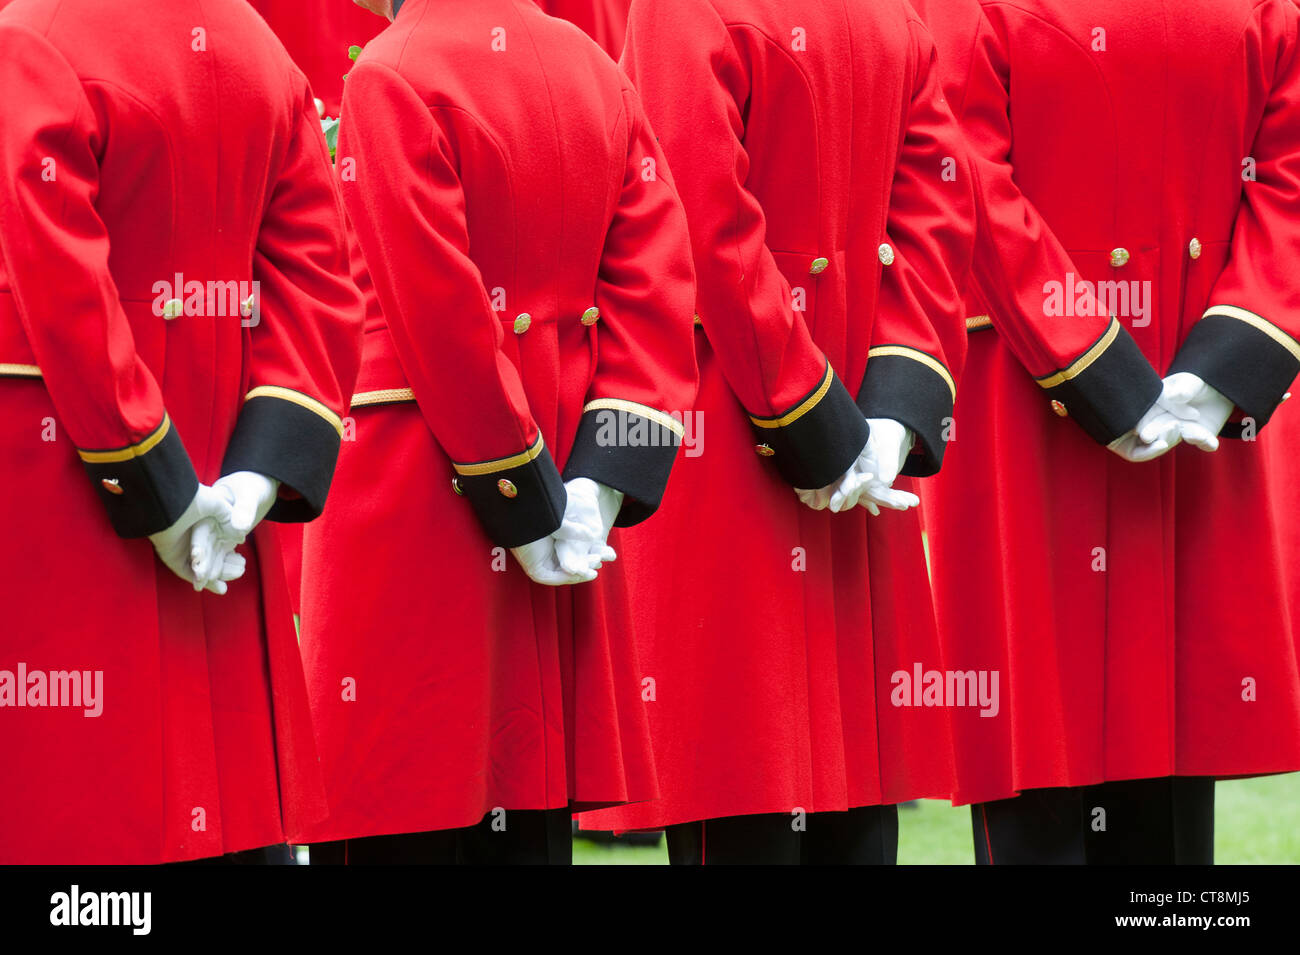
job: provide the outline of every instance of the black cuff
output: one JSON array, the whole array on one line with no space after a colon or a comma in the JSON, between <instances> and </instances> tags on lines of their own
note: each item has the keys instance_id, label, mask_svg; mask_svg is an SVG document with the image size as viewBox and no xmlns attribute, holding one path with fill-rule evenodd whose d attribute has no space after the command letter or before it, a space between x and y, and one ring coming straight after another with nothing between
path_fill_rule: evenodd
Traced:
<instances>
[{"instance_id":1,"label":"black cuff","mask_svg":"<svg viewBox=\"0 0 1300 955\"><path fill-rule=\"evenodd\" d=\"M917 453L908 455L901 474L915 476L929 476L940 470L952 421L955 387L952 377L944 365L932 356L907 346L885 345L871 349L857 404L864 418L887 418L900 422L916 434Z\"/></svg>"},{"instance_id":2,"label":"black cuff","mask_svg":"<svg viewBox=\"0 0 1300 955\"><path fill-rule=\"evenodd\" d=\"M823 377L814 390L785 414L774 418L751 417L758 442L757 449L760 455L771 458L782 477L796 489L820 489L834 482L848 470L865 447L869 430L864 417L844 385L828 364Z\"/></svg>"},{"instance_id":3,"label":"black cuff","mask_svg":"<svg viewBox=\"0 0 1300 955\"><path fill-rule=\"evenodd\" d=\"M454 484L456 490L469 500L491 540L501 547L517 547L543 538L560 528L568 498L561 477L540 435L534 445L526 451L512 457L471 464L453 464L457 474Z\"/></svg>"},{"instance_id":4,"label":"black cuff","mask_svg":"<svg viewBox=\"0 0 1300 955\"><path fill-rule=\"evenodd\" d=\"M1126 329L1114 318L1104 334L1078 359L1067 368L1052 375L1037 379L1051 400L1056 402L1098 443L1107 445L1133 429L1162 393L1162 380Z\"/></svg>"},{"instance_id":5,"label":"black cuff","mask_svg":"<svg viewBox=\"0 0 1300 955\"><path fill-rule=\"evenodd\" d=\"M165 530L181 517L197 493L199 484L195 471L181 440L169 417L165 415L162 423L147 439L131 447L108 451L78 451L104 505L115 532L122 538L140 538Z\"/></svg>"},{"instance_id":6,"label":"black cuff","mask_svg":"<svg viewBox=\"0 0 1300 955\"><path fill-rule=\"evenodd\" d=\"M286 489L297 492L298 497L280 496L272 507L266 519L282 522L307 522L320 515L327 497L341 445L341 423L324 405L308 396L277 388L274 393L260 393L256 388L245 401L226 451L222 466L222 475L240 471L253 471L278 480Z\"/></svg>"},{"instance_id":7,"label":"black cuff","mask_svg":"<svg viewBox=\"0 0 1300 955\"><path fill-rule=\"evenodd\" d=\"M659 507L681 441L682 425L666 414L636 403L612 399L603 399L588 404L581 419L574 445L563 474L564 481L584 477L624 493L625 498L615 523L619 527L632 526L650 517Z\"/></svg>"},{"instance_id":8,"label":"black cuff","mask_svg":"<svg viewBox=\"0 0 1300 955\"><path fill-rule=\"evenodd\" d=\"M1300 369L1300 344L1272 323L1247 310L1232 306L1212 306L1192 328L1175 357L1169 373L1187 372L1197 375L1232 401L1245 417L1254 419L1257 428L1262 428L1274 413Z\"/></svg>"}]
</instances>

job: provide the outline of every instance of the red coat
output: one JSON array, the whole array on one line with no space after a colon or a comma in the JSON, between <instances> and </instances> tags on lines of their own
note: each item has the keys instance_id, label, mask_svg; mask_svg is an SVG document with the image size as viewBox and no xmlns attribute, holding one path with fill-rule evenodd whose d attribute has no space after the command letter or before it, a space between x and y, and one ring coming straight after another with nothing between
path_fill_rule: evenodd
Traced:
<instances>
[{"instance_id":1,"label":"red coat","mask_svg":"<svg viewBox=\"0 0 1300 955\"><path fill-rule=\"evenodd\" d=\"M612 57L617 58L622 52L627 24L630 0L538 0L538 5L549 15L568 20L581 28L590 36Z\"/></svg>"},{"instance_id":2,"label":"red coat","mask_svg":"<svg viewBox=\"0 0 1300 955\"><path fill-rule=\"evenodd\" d=\"M657 508L696 387L691 320L694 282L684 213L639 101L612 61L583 35L519 0L406 0L391 27L369 45L348 79L338 160L344 199L382 307L370 312L363 369L352 407L357 433L340 458L337 503L306 533L302 637L332 816L312 837L329 839L466 826L494 808L533 809L649 798L656 792L653 765L618 563L607 565L597 583L559 590L531 584L506 550L557 530L565 504L564 479L588 476L627 494L619 523L635 524Z\"/></svg>"},{"instance_id":3,"label":"red coat","mask_svg":"<svg viewBox=\"0 0 1300 955\"><path fill-rule=\"evenodd\" d=\"M308 75L316 95L322 99L327 116L338 117L343 91L343 75L352 67L346 52L353 45L365 45L384 27L385 21L373 13L337 0L320 0L307 11L300 0L249 0L279 36L292 57ZM628 0L546 0L539 5L550 15L566 19L581 27L616 59L623 47ZM302 561L302 535L300 526L268 528L268 537L273 535L280 545L290 583L291 597L295 611L299 610Z\"/></svg>"},{"instance_id":4,"label":"red coat","mask_svg":"<svg viewBox=\"0 0 1300 955\"><path fill-rule=\"evenodd\" d=\"M628 572L644 676L654 682L650 714L662 799L585 816L583 825L601 828L645 828L731 814L833 810L950 793L952 770L946 716L935 708L892 706L895 674L940 659L916 514L816 513L801 505L792 489L825 486L848 469L868 438L864 416L896 418L919 434L908 473L926 475L939 468L965 336L953 272L965 272L973 229L972 187L955 122L940 94L930 36L905 3L813 4L748 0L660 0L633 4L624 59L673 165L690 222L699 286L701 391L696 413L702 441L682 463L657 521L624 536L622 556Z\"/></svg>"},{"instance_id":5,"label":"red coat","mask_svg":"<svg viewBox=\"0 0 1300 955\"><path fill-rule=\"evenodd\" d=\"M202 483L234 470L258 470L285 482L272 520L310 520L324 505L359 356L360 300L346 269L342 214L308 84L242 0L141 5L123 0L16 1L0 17L0 338L0 469L6 490L0 516L12 543L0 558L7 618L0 636L0 757L9 768L0 791L0 862L153 863L209 856L280 842L324 809L302 672L277 552L252 542L248 574L223 597L196 594L157 560L146 536L175 522ZM78 671L85 684L78 690L65 675L59 703L85 702L85 686L103 688L97 706L15 705L42 701L39 685L51 671Z\"/></svg>"},{"instance_id":6,"label":"red coat","mask_svg":"<svg viewBox=\"0 0 1300 955\"><path fill-rule=\"evenodd\" d=\"M950 61L945 81L968 134L984 200L974 274L979 293L991 306L992 328L974 331L949 463L925 502L940 620L948 668L998 671L1004 694L997 718L954 711L960 802L1006 797L1020 790L1174 774L1228 776L1300 769L1300 684L1292 622L1285 609L1270 477L1264 465L1270 429L1209 454L1185 445L1149 464L1127 464L1102 445L1131 428L1160 392L1161 374L1193 371L1231 398L1259 431L1300 368L1300 286L1290 269L1300 247L1300 42L1292 0L1221 0L1180 6L1175 17L1157 2L1033 0L1025 3L922 2L921 7ZM1243 435L1241 422L1225 427L1224 438Z\"/></svg>"},{"instance_id":7,"label":"red coat","mask_svg":"<svg viewBox=\"0 0 1300 955\"><path fill-rule=\"evenodd\" d=\"M352 45L363 46L381 31L386 20L344 0L316 0L310 3L299 0L249 0L284 44L289 54L307 76L315 93L324 103L327 116L338 117L343 93L344 77L352 67L347 53Z\"/></svg>"}]
</instances>

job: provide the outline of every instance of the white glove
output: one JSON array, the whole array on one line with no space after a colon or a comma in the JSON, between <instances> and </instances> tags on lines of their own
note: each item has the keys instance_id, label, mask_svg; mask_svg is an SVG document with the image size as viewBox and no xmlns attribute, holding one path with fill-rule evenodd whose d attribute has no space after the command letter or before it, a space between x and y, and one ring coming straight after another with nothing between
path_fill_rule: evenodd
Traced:
<instances>
[{"instance_id":1,"label":"white glove","mask_svg":"<svg viewBox=\"0 0 1300 955\"><path fill-rule=\"evenodd\" d=\"M867 467L871 474L862 487L857 502L869 510L873 516L878 516L880 507L902 511L920 505L919 497L914 494L893 488L892 484L898 477L915 443L915 434L901 423L891 419L867 419L870 431L866 452L868 456Z\"/></svg>"},{"instance_id":2,"label":"white glove","mask_svg":"<svg viewBox=\"0 0 1300 955\"><path fill-rule=\"evenodd\" d=\"M242 471L223 476L214 483L214 489L224 494L231 505L229 523L221 528L223 532L237 538L237 543L243 543L247 536L265 517L275 502L280 485L279 481L255 472Z\"/></svg>"},{"instance_id":3,"label":"white glove","mask_svg":"<svg viewBox=\"0 0 1300 955\"><path fill-rule=\"evenodd\" d=\"M1178 444L1183 438L1179 419L1160 405L1162 400L1158 398L1133 429L1111 442L1107 447L1114 453L1130 462L1141 463L1160 457Z\"/></svg>"},{"instance_id":4,"label":"white glove","mask_svg":"<svg viewBox=\"0 0 1300 955\"><path fill-rule=\"evenodd\" d=\"M241 471L224 476L214 483L213 488L228 505L222 514L201 522L194 528L193 539L196 548L205 558L194 563L193 568L197 584L206 585L219 579L225 562L236 546L240 545L267 514L275 502L280 482L255 472Z\"/></svg>"},{"instance_id":5,"label":"white glove","mask_svg":"<svg viewBox=\"0 0 1300 955\"><path fill-rule=\"evenodd\" d=\"M556 540L553 534L519 547L510 548L512 553L530 579L539 584L556 587L593 581L597 575L596 570L586 570L580 575L570 574L561 568L556 553Z\"/></svg>"},{"instance_id":6,"label":"white glove","mask_svg":"<svg viewBox=\"0 0 1300 955\"><path fill-rule=\"evenodd\" d=\"M818 490L795 490L801 501L814 510L830 509L836 513L850 510L860 503L874 515L879 515L879 506L902 511L919 504L919 498L912 494L891 488L915 442L913 433L900 423L890 419L867 419L870 430L868 441L854 464L834 483Z\"/></svg>"},{"instance_id":7,"label":"white glove","mask_svg":"<svg viewBox=\"0 0 1300 955\"><path fill-rule=\"evenodd\" d=\"M624 500L623 493L587 478L576 478L566 483L567 501L563 524L554 534L556 555L560 568L572 575L583 576L590 571L598 571L604 561L616 560L617 554L606 542Z\"/></svg>"},{"instance_id":8,"label":"white glove","mask_svg":"<svg viewBox=\"0 0 1300 955\"><path fill-rule=\"evenodd\" d=\"M230 505L225 495L206 485L200 485L196 495L180 518L171 526L149 537L161 561L180 578L194 585L196 591L205 589L220 595L227 592L226 582L237 579L245 572L245 558L223 546L210 535L196 540L196 532L199 526L230 520Z\"/></svg>"},{"instance_id":9,"label":"white glove","mask_svg":"<svg viewBox=\"0 0 1300 955\"><path fill-rule=\"evenodd\" d=\"M1164 378L1162 394L1157 403L1166 413L1176 419L1183 440L1207 452L1217 451L1219 444L1218 435L1234 410L1233 402L1198 376L1184 371ZM1149 430L1158 430L1153 423Z\"/></svg>"},{"instance_id":10,"label":"white glove","mask_svg":"<svg viewBox=\"0 0 1300 955\"><path fill-rule=\"evenodd\" d=\"M858 457L844 474L834 482L820 489L794 489L800 501L811 509L818 511L824 510L828 507L837 512L854 507L865 482L875 476L869 465L872 451L869 438Z\"/></svg>"}]
</instances>

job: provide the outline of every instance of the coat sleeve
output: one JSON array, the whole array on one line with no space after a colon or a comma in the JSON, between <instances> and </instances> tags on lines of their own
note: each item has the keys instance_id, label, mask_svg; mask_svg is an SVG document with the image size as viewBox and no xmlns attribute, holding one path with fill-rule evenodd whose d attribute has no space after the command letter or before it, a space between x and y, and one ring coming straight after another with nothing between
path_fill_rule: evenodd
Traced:
<instances>
[{"instance_id":1,"label":"coat sleeve","mask_svg":"<svg viewBox=\"0 0 1300 955\"><path fill-rule=\"evenodd\" d=\"M166 411L159 385L136 351L133 334L108 266L109 235L95 207L100 175L98 156L104 141L79 78L64 58L40 35L19 25L0 25L0 225L0 250L19 316L61 424L77 450L118 535L139 538L166 528L184 512L199 487L194 467Z\"/></svg>"},{"instance_id":2,"label":"coat sleeve","mask_svg":"<svg viewBox=\"0 0 1300 955\"><path fill-rule=\"evenodd\" d=\"M345 205L378 293L401 363L428 426L453 463L459 487L495 544L515 547L547 536L560 526L567 498L562 480L531 413L518 372L503 349L504 331L469 251L466 205L453 142L438 116L397 73L385 65L361 59L347 79L337 159Z\"/></svg>"},{"instance_id":3,"label":"coat sleeve","mask_svg":"<svg viewBox=\"0 0 1300 955\"><path fill-rule=\"evenodd\" d=\"M684 416L694 403L698 375L695 361L693 314L696 289L687 222L664 156L645 118L637 95L629 89L623 93L628 142L619 201L606 236L594 306L582 319L597 337L597 365L575 442L564 472L565 480L583 475L622 491L626 496L617 523L627 527L653 514L661 500L684 430Z\"/></svg>"},{"instance_id":4,"label":"coat sleeve","mask_svg":"<svg viewBox=\"0 0 1300 955\"><path fill-rule=\"evenodd\" d=\"M1209 306L1201 319L1192 326L1171 367L1171 372L1193 372L1232 400L1241 412L1262 427L1275 411L1300 369L1300 286L1294 271L1300 260L1300 70L1300 46L1297 42L1297 11L1287 3L1260 6L1266 43L1259 61L1251 65L1260 72L1259 82L1270 91L1250 156L1255 159L1255 178L1244 183L1242 201L1233 231L1229 262L1212 289Z\"/></svg>"},{"instance_id":5,"label":"coat sleeve","mask_svg":"<svg viewBox=\"0 0 1300 955\"><path fill-rule=\"evenodd\" d=\"M1122 324L1094 301L1080 304L1077 315L1056 317L1045 314L1043 284L1078 271L1057 237L1016 183L1011 161L1012 135L1009 107L1010 73L1004 40L983 18L972 56L971 76L961 120L971 149L980 215L973 274L978 291L989 305L995 330L1050 398L1061 402L1080 426L1098 442L1107 444L1132 429L1161 393L1161 379Z\"/></svg>"},{"instance_id":6,"label":"coat sleeve","mask_svg":"<svg viewBox=\"0 0 1300 955\"><path fill-rule=\"evenodd\" d=\"M749 98L749 77L726 25L708 2L658 2L633 5L623 62L641 96L651 122L669 159L689 223L698 281L697 312L729 384L751 418L757 442L768 447L783 478L798 488L820 488L832 482L850 467L866 443L867 426L861 411L812 337L768 246L764 211L746 184L750 161L743 144L745 108Z\"/></svg>"},{"instance_id":7,"label":"coat sleeve","mask_svg":"<svg viewBox=\"0 0 1300 955\"><path fill-rule=\"evenodd\" d=\"M310 90L304 84L295 130L261 223L253 263L258 292L252 313L244 322L249 342L250 386L223 461L223 473L250 469L281 481L280 495L267 518L285 522L313 520L323 509L340 448L342 425L359 369L364 311L360 294L350 277L346 228L339 194Z\"/></svg>"},{"instance_id":8,"label":"coat sleeve","mask_svg":"<svg viewBox=\"0 0 1300 955\"><path fill-rule=\"evenodd\" d=\"M939 471L951 423L957 383L966 354L965 314L959 287L969 272L975 232L974 191L965 144L955 118L944 99L933 41L920 22L912 22L917 71L904 128L904 139L892 189L887 232L892 242L880 247L881 260L885 266L866 370L857 401L866 418L891 418L908 426L917 436L916 446L902 473L921 476Z\"/></svg>"}]
</instances>

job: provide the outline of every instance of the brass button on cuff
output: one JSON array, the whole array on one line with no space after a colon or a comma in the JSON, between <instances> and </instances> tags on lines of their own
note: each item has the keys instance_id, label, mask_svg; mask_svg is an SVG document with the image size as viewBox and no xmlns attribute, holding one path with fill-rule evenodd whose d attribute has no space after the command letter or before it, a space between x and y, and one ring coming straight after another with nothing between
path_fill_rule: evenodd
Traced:
<instances>
[{"instance_id":1,"label":"brass button on cuff","mask_svg":"<svg viewBox=\"0 0 1300 955\"><path fill-rule=\"evenodd\" d=\"M500 479L497 484L499 492L505 497L509 499L513 499L517 497L518 491L515 485L510 481L506 479Z\"/></svg>"}]
</instances>

